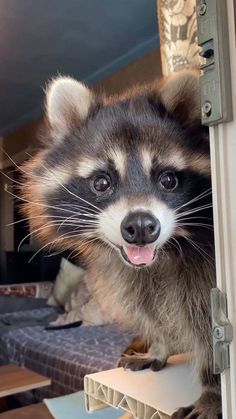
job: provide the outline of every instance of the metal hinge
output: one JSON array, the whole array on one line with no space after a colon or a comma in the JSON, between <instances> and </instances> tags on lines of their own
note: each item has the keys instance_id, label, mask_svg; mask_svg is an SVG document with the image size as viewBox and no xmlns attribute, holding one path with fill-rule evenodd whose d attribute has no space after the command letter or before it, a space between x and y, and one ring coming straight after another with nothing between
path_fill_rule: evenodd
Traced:
<instances>
[{"instance_id":1,"label":"metal hinge","mask_svg":"<svg viewBox=\"0 0 236 419\"><path fill-rule=\"evenodd\" d=\"M202 57L201 74L201 97L202 123L209 126L232 120L232 95L231 84L230 63L229 44L228 27L227 8L224 0L197 0L197 16L198 38L198 43L201 48L200 54Z\"/></svg>"},{"instance_id":2,"label":"metal hinge","mask_svg":"<svg viewBox=\"0 0 236 419\"><path fill-rule=\"evenodd\" d=\"M227 316L227 298L226 294L222 292L217 288L213 288L211 291L211 306L212 324L213 346L213 374L220 374L226 369L230 367L229 349L229 345L233 338L233 328Z\"/></svg>"}]
</instances>

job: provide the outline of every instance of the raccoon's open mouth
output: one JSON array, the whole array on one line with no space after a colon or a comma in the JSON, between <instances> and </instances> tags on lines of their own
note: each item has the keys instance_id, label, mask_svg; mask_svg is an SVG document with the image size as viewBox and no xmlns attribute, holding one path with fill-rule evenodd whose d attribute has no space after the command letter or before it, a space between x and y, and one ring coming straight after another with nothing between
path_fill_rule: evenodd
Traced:
<instances>
[{"instance_id":1,"label":"raccoon's open mouth","mask_svg":"<svg viewBox=\"0 0 236 419\"><path fill-rule=\"evenodd\" d=\"M122 256L126 262L127 262L133 266L140 266L138 267L146 266L152 264L155 259L157 253L157 249L156 246L147 245L142 247L140 246L133 246L121 247L120 250Z\"/></svg>"}]
</instances>

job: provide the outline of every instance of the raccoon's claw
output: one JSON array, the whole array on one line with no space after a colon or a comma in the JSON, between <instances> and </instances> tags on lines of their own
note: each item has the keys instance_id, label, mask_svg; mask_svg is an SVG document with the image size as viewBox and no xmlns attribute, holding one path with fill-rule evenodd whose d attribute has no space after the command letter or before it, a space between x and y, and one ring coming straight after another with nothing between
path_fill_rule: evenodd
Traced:
<instances>
[{"instance_id":1,"label":"raccoon's claw","mask_svg":"<svg viewBox=\"0 0 236 419\"><path fill-rule=\"evenodd\" d=\"M154 371L157 371L163 368L165 364L165 362L160 361L156 359L148 358L143 356L143 354L137 354L137 353L133 355L128 355L124 354L119 360L118 363L118 367L122 367L126 369L130 369L133 371L137 371L145 369L150 368Z\"/></svg>"},{"instance_id":2,"label":"raccoon's claw","mask_svg":"<svg viewBox=\"0 0 236 419\"><path fill-rule=\"evenodd\" d=\"M181 408L177 411L171 416L171 419L178 419L189 418L189 413L190 415L192 411L193 413L194 406L192 405L188 407Z\"/></svg>"},{"instance_id":3,"label":"raccoon's claw","mask_svg":"<svg viewBox=\"0 0 236 419\"><path fill-rule=\"evenodd\" d=\"M220 413L214 413L214 410L210 411L210 410L205 411L197 409L199 410L197 410L193 407L195 406L190 406L186 408L182 408L176 412L171 416L171 419L222 419L222 414Z\"/></svg>"},{"instance_id":4,"label":"raccoon's claw","mask_svg":"<svg viewBox=\"0 0 236 419\"><path fill-rule=\"evenodd\" d=\"M212 391L208 391L206 390L195 404L187 407L181 408L172 415L170 419L222 419L221 397L220 393Z\"/></svg>"}]
</instances>

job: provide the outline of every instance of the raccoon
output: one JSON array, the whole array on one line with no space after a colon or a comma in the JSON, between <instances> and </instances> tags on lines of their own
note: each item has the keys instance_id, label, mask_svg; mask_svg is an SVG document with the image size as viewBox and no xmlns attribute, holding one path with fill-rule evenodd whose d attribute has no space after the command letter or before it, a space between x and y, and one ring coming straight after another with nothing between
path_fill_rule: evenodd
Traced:
<instances>
[{"instance_id":1,"label":"raccoon","mask_svg":"<svg viewBox=\"0 0 236 419\"><path fill-rule=\"evenodd\" d=\"M193 405L179 409L171 418L221 418L221 400L218 380L212 373L211 323L209 297L211 288L215 286L214 242L208 129L202 126L200 118L199 75L193 70L179 72L159 82L112 97L97 97L83 84L68 77L59 77L49 84L46 94L46 115L49 131L44 140L45 147L24 165L25 180L22 195L24 202L23 212L30 220L31 228L43 243L43 248L71 249L73 257L79 255L81 264L88 272L88 286L111 318L132 328L148 345L148 352L127 356L120 362L134 370L149 366L156 370L164 368L169 355L186 352L191 353L203 385L202 396Z\"/></svg>"}]
</instances>

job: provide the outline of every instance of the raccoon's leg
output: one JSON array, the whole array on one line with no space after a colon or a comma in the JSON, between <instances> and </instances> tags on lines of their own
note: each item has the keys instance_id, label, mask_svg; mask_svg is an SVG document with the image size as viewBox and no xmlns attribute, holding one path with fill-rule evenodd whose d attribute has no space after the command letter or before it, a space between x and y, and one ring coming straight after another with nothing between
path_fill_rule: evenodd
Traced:
<instances>
[{"instance_id":1,"label":"raccoon's leg","mask_svg":"<svg viewBox=\"0 0 236 419\"><path fill-rule=\"evenodd\" d=\"M130 369L134 371L142 370L150 367L153 371L157 371L161 369L165 366L168 356L170 355L164 342L159 341L152 343L147 352L143 351L144 348L147 349L147 345L143 344L141 347L140 342L138 346L136 340L135 346L142 350L142 351L138 352L132 348L132 343L126 350L122 355L118 362L118 366Z\"/></svg>"},{"instance_id":2,"label":"raccoon's leg","mask_svg":"<svg viewBox=\"0 0 236 419\"><path fill-rule=\"evenodd\" d=\"M203 368L201 375L201 379L203 387L203 391L200 397L193 405L180 409L171 416L172 419L195 419L199 418L204 419L221 419L222 417L221 395L220 386L220 376L216 376L212 374L208 368Z\"/></svg>"}]
</instances>

